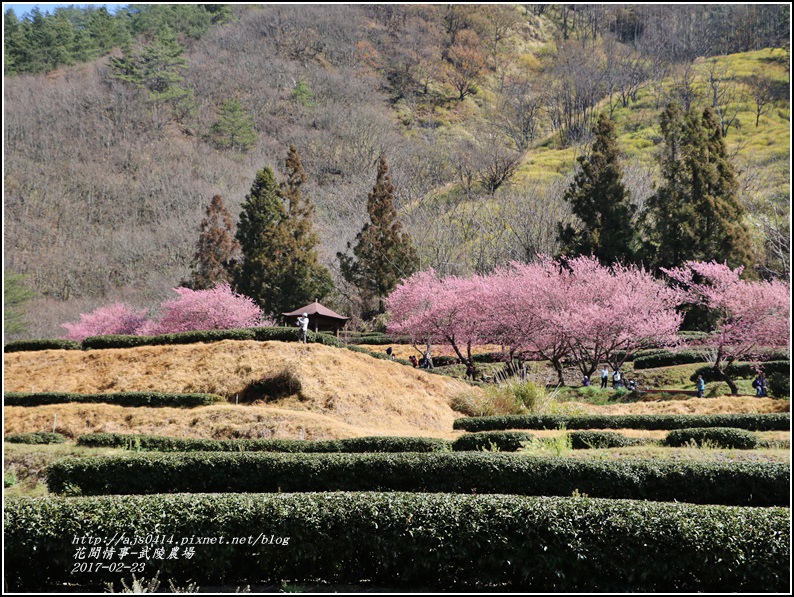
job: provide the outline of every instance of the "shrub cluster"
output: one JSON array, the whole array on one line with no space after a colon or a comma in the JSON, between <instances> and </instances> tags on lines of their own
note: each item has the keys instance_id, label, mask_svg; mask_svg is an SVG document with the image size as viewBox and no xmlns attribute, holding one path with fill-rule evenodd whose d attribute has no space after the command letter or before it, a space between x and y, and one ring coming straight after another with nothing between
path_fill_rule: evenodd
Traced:
<instances>
[{"instance_id":1,"label":"shrub cluster","mask_svg":"<svg viewBox=\"0 0 794 597\"><path fill-rule=\"evenodd\" d=\"M375 345L404 344L411 344L411 339L407 336L390 336L380 333L375 332L365 333L345 332L345 338L348 343L356 344Z\"/></svg>"},{"instance_id":2,"label":"shrub cluster","mask_svg":"<svg viewBox=\"0 0 794 597\"><path fill-rule=\"evenodd\" d=\"M70 340L62 339L32 339L28 340L19 340L8 342L4 347L4 353L27 351L52 350L54 349L63 350L80 350L82 347L80 343Z\"/></svg>"},{"instance_id":3,"label":"shrub cluster","mask_svg":"<svg viewBox=\"0 0 794 597\"><path fill-rule=\"evenodd\" d=\"M11 443L34 444L59 444L65 442L65 436L59 433L39 432L32 432L30 433L9 434L4 436L4 441Z\"/></svg>"},{"instance_id":4,"label":"shrub cluster","mask_svg":"<svg viewBox=\"0 0 794 597\"><path fill-rule=\"evenodd\" d=\"M657 351L651 354L636 357L634 361L634 370L680 365L696 363L707 361L702 352L689 350L684 350L680 351Z\"/></svg>"},{"instance_id":5,"label":"shrub cluster","mask_svg":"<svg viewBox=\"0 0 794 597\"><path fill-rule=\"evenodd\" d=\"M190 407L206 406L225 401L222 396L211 394L190 393L186 394L146 392L129 392L86 394L47 392L5 392L4 397L4 406L36 406L69 403L106 403L128 407Z\"/></svg>"},{"instance_id":6,"label":"shrub cluster","mask_svg":"<svg viewBox=\"0 0 794 597\"><path fill-rule=\"evenodd\" d=\"M522 447L522 442L531 441L533 435L524 432L495 431L497 432L485 432L466 434L455 440L452 444L453 451L491 451L514 452Z\"/></svg>"},{"instance_id":7,"label":"shrub cluster","mask_svg":"<svg viewBox=\"0 0 794 597\"><path fill-rule=\"evenodd\" d=\"M456 419L453 428L474 432L479 431L517 429L557 429L563 427L567 429L626 429L669 430L696 427L729 427L745 429L753 431L790 431L790 413L776 413L774 414L722 414L700 415L600 415L578 416L540 415L525 415L470 417Z\"/></svg>"},{"instance_id":8,"label":"shrub cluster","mask_svg":"<svg viewBox=\"0 0 794 597\"><path fill-rule=\"evenodd\" d=\"M790 375L790 360L784 360L782 361L770 361L759 364L744 363L731 365L725 369L725 373L732 379L741 378L753 378L756 376L758 367L762 367L767 377L778 374L782 374L786 376ZM690 377L690 381L696 381L699 374L707 382L717 382L722 381L718 374L712 366L704 366L696 370Z\"/></svg>"},{"instance_id":9,"label":"shrub cluster","mask_svg":"<svg viewBox=\"0 0 794 597\"><path fill-rule=\"evenodd\" d=\"M790 385L790 375L787 373L781 373L774 373L767 378L767 389L769 395L775 398L790 398L791 394Z\"/></svg>"},{"instance_id":10,"label":"shrub cluster","mask_svg":"<svg viewBox=\"0 0 794 597\"><path fill-rule=\"evenodd\" d=\"M306 440L271 439L245 439L223 440L201 439L129 434L95 433L78 436L77 444L89 447L116 447L156 451L175 451L179 452L198 451L229 452L256 452L325 453L404 452L428 452L450 450L450 443L443 439L381 436L365 437L337 440L310 441Z\"/></svg>"},{"instance_id":11,"label":"shrub cluster","mask_svg":"<svg viewBox=\"0 0 794 597\"><path fill-rule=\"evenodd\" d=\"M384 493L323 493L315 494L224 494L97 497L93 498L18 498L6 500L4 512L5 571L8 590L29 593L61 583L118 582L119 572L105 569L79 573L75 558L74 537L149 537L164 540L167 552L178 546L179 557L148 560L145 574L181 583L196 580L197 569L208 585L273 584L289 581L450 589L493 590L493 586L516 592L600 592L604 593L661 592L788 592L790 553L790 510L782 508L744 508L572 498L543 498L508 495L464 495ZM183 557L182 541L198 537L224 540L193 547L193 558Z\"/></svg>"},{"instance_id":12,"label":"shrub cluster","mask_svg":"<svg viewBox=\"0 0 794 597\"><path fill-rule=\"evenodd\" d=\"M779 463L713 462L572 460L477 452L412 454L289 454L208 452L170 453L147 452L128 455L59 460L47 468L47 484L53 493L62 493L80 490L84 495L218 492L390 491L465 493L498 493L528 495L571 495L576 491L592 497L762 506L789 505L789 465Z\"/></svg>"},{"instance_id":13,"label":"shrub cluster","mask_svg":"<svg viewBox=\"0 0 794 597\"><path fill-rule=\"evenodd\" d=\"M701 446L711 445L718 448L735 449L753 449L758 447L758 440L754 434L743 429L711 427L713 428L694 428L674 430L667 435L664 441L664 446L679 447L694 444Z\"/></svg>"},{"instance_id":14,"label":"shrub cluster","mask_svg":"<svg viewBox=\"0 0 794 597\"><path fill-rule=\"evenodd\" d=\"M602 449L643 445L648 444L650 440L637 438L630 438L616 432L600 431L573 431L569 433L572 449Z\"/></svg>"},{"instance_id":15,"label":"shrub cluster","mask_svg":"<svg viewBox=\"0 0 794 597\"><path fill-rule=\"evenodd\" d=\"M82 342L82 348L87 349L128 348L142 346L191 344L196 343L210 343L225 340L243 340L296 342L301 339L301 331L296 327L259 327L255 328L229 329L225 330L200 330L150 336L124 335L113 335L95 336L87 338ZM315 342L335 346L342 346L341 342L331 334L309 332L307 338L309 342Z\"/></svg>"}]
</instances>

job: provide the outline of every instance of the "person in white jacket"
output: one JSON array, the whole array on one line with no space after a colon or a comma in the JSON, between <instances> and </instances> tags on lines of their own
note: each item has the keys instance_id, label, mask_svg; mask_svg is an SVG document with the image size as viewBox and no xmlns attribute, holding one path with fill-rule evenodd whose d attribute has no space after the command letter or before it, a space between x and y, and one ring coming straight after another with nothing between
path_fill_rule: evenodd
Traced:
<instances>
[{"instance_id":1,"label":"person in white jacket","mask_svg":"<svg viewBox=\"0 0 794 597\"><path fill-rule=\"evenodd\" d=\"M308 313L303 313L301 317L299 317L297 321L297 325L301 327L302 335L301 342L306 343L307 341L307 335L309 322Z\"/></svg>"}]
</instances>

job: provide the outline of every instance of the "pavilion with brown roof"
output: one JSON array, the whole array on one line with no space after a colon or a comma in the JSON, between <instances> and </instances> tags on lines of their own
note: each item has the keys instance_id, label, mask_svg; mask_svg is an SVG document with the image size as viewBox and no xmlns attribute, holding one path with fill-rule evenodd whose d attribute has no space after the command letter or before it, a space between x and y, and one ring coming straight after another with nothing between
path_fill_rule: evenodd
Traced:
<instances>
[{"instance_id":1,"label":"pavilion with brown roof","mask_svg":"<svg viewBox=\"0 0 794 597\"><path fill-rule=\"evenodd\" d=\"M315 332L332 332L338 335L340 329L345 326L350 317L341 316L316 301L289 313L282 313L289 325L297 325L297 319L304 313L308 314L309 322L309 329Z\"/></svg>"}]
</instances>

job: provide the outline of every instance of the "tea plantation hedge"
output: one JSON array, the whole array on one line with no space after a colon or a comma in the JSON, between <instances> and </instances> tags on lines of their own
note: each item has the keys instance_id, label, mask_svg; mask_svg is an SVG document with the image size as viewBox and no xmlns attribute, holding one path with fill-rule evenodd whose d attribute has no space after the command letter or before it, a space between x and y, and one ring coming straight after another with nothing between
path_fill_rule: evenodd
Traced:
<instances>
[{"instance_id":1,"label":"tea plantation hedge","mask_svg":"<svg viewBox=\"0 0 794 597\"><path fill-rule=\"evenodd\" d=\"M514 452L522 447L522 442L526 442L532 440L533 436L525 432L514 432L499 431L495 432L486 432L466 434L455 440L452 444L453 451L491 451Z\"/></svg>"},{"instance_id":2,"label":"tea plantation hedge","mask_svg":"<svg viewBox=\"0 0 794 597\"><path fill-rule=\"evenodd\" d=\"M452 442L443 439L422 437L397 437L381 436L319 441L274 439L242 439L222 440L181 438L147 435L99 433L78 436L77 444L88 447L111 447L157 451L173 451L177 452L198 451L242 452L331 453L377 453L463 451L480 451L487 450L513 452L521 448L521 442L531 440L533 436L524 432L483 432L472 434L467 434Z\"/></svg>"},{"instance_id":3,"label":"tea plantation hedge","mask_svg":"<svg viewBox=\"0 0 794 597\"><path fill-rule=\"evenodd\" d=\"M619 433L604 431L573 431L568 434L571 440L571 445L572 449L603 449L644 445L653 442L653 440L638 438L630 438Z\"/></svg>"},{"instance_id":4,"label":"tea plantation hedge","mask_svg":"<svg viewBox=\"0 0 794 597\"><path fill-rule=\"evenodd\" d=\"M47 591L61 583L83 584L119 581L121 573L104 569L78 573L75 539L98 538L102 549L111 541L159 538L168 552L177 547L177 557L145 560L144 576L184 583L197 580L201 586L293 582L364 583L373 586L443 589L502 590L525 592L753 592L788 592L790 556L790 510L781 508L746 508L575 498L545 498L504 495L457 495L385 493L324 493L316 494L216 494L74 498L8 498L4 513L6 587L13 592ZM194 545L192 558L183 557L186 542L196 538L215 538L215 544ZM139 556L115 557L114 562L139 562ZM269 542L282 537L282 545L263 544L262 536Z\"/></svg>"},{"instance_id":5,"label":"tea plantation hedge","mask_svg":"<svg viewBox=\"0 0 794 597\"><path fill-rule=\"evenodd\" d=\"M221 396L213 394L181 394L146 392L128 392L85 394L49 392L5 392L3 402L5 406L22 406L29 407L45 405L71 403L105 403L128 407L183 407L187 408L213 405L227 400Z\"/></svg>"},{"instance_id":6,"label":"tea plantation hedge","mask_svg":"<svg viewBox=\"0 0 794 597\"><path fill-rule=\"evenodd\" d=\"M710 444L718 448L737 449L753 449L757 447L759 442L755 435L745 430L728 428L690 428L671 431L665 438L664 445L674 447L685 446L693 443L701 446Z\"/></svg>"},{"instance_id":7,"label":"tea plantation hedge","mask_svg":"<svg viewBox=\"0 0 794 597\"><path fill-rule=\"evenodd\" d=\"M82 349L81 343L70 340L62 339L31 339L29 340L20 340L12 341L4 345L4 353L28 351L49 350L78 350Z\"/></svg>"},{"instance_id":8,"label":"tea plantation hedge","mask_svg":"<svg viewBox=\"0 0 794 597\"><path fill-rule=\"evenodd\" d=\"M640 356L634 359L633 366L635 370L651 368L673 366L687 364L697 363L706 361L701 351L693 351L683 350L678 352L666 351L662 351L644 356Z\"/></svg>"},{"instance_id":9,"label":"tea plantation hedge","mask_svg":"<svg viewBox=\"0 0 794 597\"><path fill-rule=\"evenodd\" d=\"M243 340L297 342L301 339L301 331L296 327L261 327L224 330L201 330L151 336L123 335L107 335L90 337L83 340L82 347L86 349L130 348L139 346L170 345L217 342L224 340ZM342 345L334 336L309 332L307 336L308 341L337 346Z\"/></svg>"},{"instance_id":10,"label":"tea plantation hedge","mask_svg":"<svg viewBox=\"0 0 794 597\"><path fill-rule=\"evenodd\" d=\"M195 452L177 454L150 452L130 455L59 460L47 467L47 484L52 493L80 492L84 495L223 492L389 491L472 493L498 493L528 495L572 495L574 491L594 497L756 506L789 505L789 465L776 463L726 463L634 460L606 461L544 458L476 452L412 454L295 454Z\"/></svg>"},{"instance_id":11,"label":"tea plantation hedge","mask_svg":"<svg viewBox=\"0 0 794 597\"><path fill-rule=\"evenodd\" d=\"M525 429L558 429L562 427L569 429L625 429L668 430L699 427L729 427L745 429L753 431L790 431L790 413L776 413L774 414L724 414L702 415L596 415L586 416L526 415L471 417L459 418L454 421L453 428L474 432L492 430Z\"/></svg>"},{"instance_id":12,"label":"tea plantation hedge","mask_svg":"<svg viewBox=\"0 0 794 597\"><path fill-rule=\"evenodd\" d=\"M427 452L451 450L451 443L445 440L434 438L394 437L382 436L320 441L277 439L240 439L224 440L181 438L147 435L98 433L79 436L76 444L89 447L116 447L157 451L175 451L182 452L193 451L248 452L327 453L347 452L352 453L375 452Z\"/></svg>"},{"instance_id":13,"label":"tea plantation hedge","mask_svg":"<svg viewBox=\"0 0 794 597\"><path fill-rule=\"evenodd\" d=\"M35 444L56 444L65 443L65 436L59 433L39 432L31 432L29 433L9 434L4 436L3 441L10 443Z\"/></svg>"},{"instance_id":14,"label":"tea plantation hedge","mask_svg":"<svg viewBox=\"0 0 794 597\"><path fill-rule=\"evenodd\" d=\"M725 369L725 373L732 378L752 378L756 376L758 367L762 367L767 377L771 375L780 374L788 376L790 373L790 360L782 360L780 361L770 361L759 364L738 364L729 366ZM710 366L705 366L697 369L690 377L690 381L696 381L698 376L702 376L706 382L717 382L722 381L717 372Z\"/></svg>"}]
</instances>

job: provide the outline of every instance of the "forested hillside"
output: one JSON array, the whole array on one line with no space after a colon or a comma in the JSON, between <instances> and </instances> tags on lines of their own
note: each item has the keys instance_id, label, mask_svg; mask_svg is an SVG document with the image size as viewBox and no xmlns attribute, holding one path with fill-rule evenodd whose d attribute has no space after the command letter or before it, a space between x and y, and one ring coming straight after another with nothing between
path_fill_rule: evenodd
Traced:
<instances>
[{"instance_id":1,"label":"forested hillside","mask_svg":"<svg viewBox=\"0 0 794 597\"><path fill-rule=\"evenodd\" d=\"M789 276L790 51L788 5L537 5L287 5L181 6L133 5L115 14L72 8L24 19L4 14L4 279L17 274L36 295L27 305L28 328L15 336L48 337L64 335L60 325L100 305L122 300L137 308L151 308L174 295L170 290L188 277L206 208L217 194L236 220L257 173L268 165L284 181L289 147L297 148L306 178L301 192L311 199L320 260L331 272L336 290L322 302L340 312L357 315L353 289L342 277L337 253L346 251L367 218L366 204L383 155L393 182L398 213L417 252L417 268L464 274L561 250L557 226L582 227L566 197L580 158L591 154L598 114L609 116L615 127L617 152L634 214L623 225L640 233L651 198L664 183L663 150L670 142L659 120L672 101L694 114L710 107L737 178L736 198L750 238L748 271L760 277Z\"/></svg>"}]
</instances>

